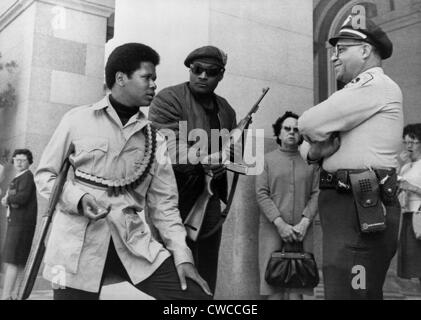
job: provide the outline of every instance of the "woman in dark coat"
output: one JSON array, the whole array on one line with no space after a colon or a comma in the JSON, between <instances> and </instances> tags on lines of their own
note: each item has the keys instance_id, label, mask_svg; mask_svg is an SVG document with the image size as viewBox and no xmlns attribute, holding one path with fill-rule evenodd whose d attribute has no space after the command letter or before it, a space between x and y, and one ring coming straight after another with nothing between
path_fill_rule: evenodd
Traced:
<instances>
[{"instance_id":1,"label":"woman in dark coat","mask_svg":"<svg viewBox=\"0 0 421 320\"><path fill-rule=\"evenodd\" d=\"M37 215L37 207L36 188L32 172L28 168L33 162L32 153L26 149L17 149L14 152L12 161L17 172L15 177L10 184L6 194L1 201L3 206L8 207L7 220L7 230L3 253L3 261L6 265L6 269L2 299L10 299L15 284L19 269L24 267L28 258L35 230Z\"/></svg>"}]
</instances>

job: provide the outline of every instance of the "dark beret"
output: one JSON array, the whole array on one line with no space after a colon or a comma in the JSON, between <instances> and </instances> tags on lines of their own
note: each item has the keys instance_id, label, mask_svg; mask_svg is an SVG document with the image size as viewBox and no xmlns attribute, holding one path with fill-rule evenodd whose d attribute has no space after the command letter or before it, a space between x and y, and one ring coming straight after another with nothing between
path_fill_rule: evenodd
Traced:
<instances>
[{"instance_id":1,"label":"dark beret","mask_svg":"<svg viewBox=\"0 0 421 320\"><path fill-rule=\"evenodd\" d=\"M187 57L184 62L185 67L190 67L190 65L193 61L200 60L208 63L212 63L221 67L225 67L227 60L227 55L220 49L216 47L212 46L203 46L192 51Z\"/></svg>"},{"instance_id":2,"label":"dark beret","mask_svg":"<svg viewBox=\"0 0 421 320\"><path fill-rule=\"evenodd\" d=\"M372 21L370 19L366 19L365 28L361 28L357 23L353 23L353 19L357 18L350 15L345 21L337 35L329 39L329 43L333 46L341 39L351 39L355 40L362 41L372 44L379 51L380 55L383 60L388 58L392 55L393 49L393 45L391 41L385 32Z\"/></svg>"}]
</instances>

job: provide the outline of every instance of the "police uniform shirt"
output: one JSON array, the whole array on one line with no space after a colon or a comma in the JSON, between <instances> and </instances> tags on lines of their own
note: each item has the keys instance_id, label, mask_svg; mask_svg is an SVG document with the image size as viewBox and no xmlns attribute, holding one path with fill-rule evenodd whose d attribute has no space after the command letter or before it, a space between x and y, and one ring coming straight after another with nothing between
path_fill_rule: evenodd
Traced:
<instances>
[{"instance_id":1,"label":"police uniform shirt","mask_svg":"<svg viewBox=\"0 0 421 320\"><path fill-rule=\"evenodd\" d=\"M376 67L367 70L360 74L343 88L332 95L326 100L303 113L298 122L299 129L307 141L314 142L327 140L333 132L340 132L341 146L333 155L324 159L322 168L332 173L340 169L387 168L394 168L398 166L397 155L401 148L401 140L403 128L402 93L398 85L386 75L381 67Z\"/></svg>"}]
</instances>

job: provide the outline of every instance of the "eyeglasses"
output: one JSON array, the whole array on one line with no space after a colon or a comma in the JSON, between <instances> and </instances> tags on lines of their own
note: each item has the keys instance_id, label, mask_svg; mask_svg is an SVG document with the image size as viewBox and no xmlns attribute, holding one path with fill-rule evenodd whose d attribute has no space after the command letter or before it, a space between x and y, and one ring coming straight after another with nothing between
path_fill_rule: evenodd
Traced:
<instances>
[{"instance_id":1,"label":"eyeglasses","mask_svg":"<svg viewBox=\"0 0 421 320\"><path fill-rule=\"evenodd\" d=\"M337 59L341 53L342 54L344 51L345 53L346 47L361 46L366 44L364 43L358 43L360 44L355 44L341 45L337 45L331 48L334 49L333 54Z\"/></svg>"},{"instance_id":2,"label":"eyeglasses","mask_svg":"<svg viewBox=\"0 0 421 320\"><path fill-rule=\"evenodd\" d=\"M282 128L286 131L288 132L293 131L294 133L298 133L299 131L300 130L296 127L292 127L294 128L287 126L283 126Z\"/></svg>"},{"instance_id":3,"label":"eyeglasses","mask_svg":"<svg viewBox=\"0 0 421 320\"><path fill-rule=\"evenodd\" d=\"M407 146L410 145L415 145L420 144L420 141L403 141L403 144Z\"/></svg>"},{"instance_id":4,"label":"eyeglasses","mask_svg":"<svg viewBox=\"0 0 421 320\"><path fill-rule=\"evenodd\" d=\"M24 163L29 160L25 159L19 159L13 158L13 161L19 163Z\"/></svg>"},{"instance_id":5,"label":"eyeglasses","mask_svg":"<svg viewBox=\"0 0 421 320\"><path fill-rule=\"evenodd\" d=\"M218 75L224 71L224 69L222 68L205 68L197 64L191 64L190 67L190 69L194 75L201 75L204 71L208 77L214 77Z\"/></svg>"}]
</instances>

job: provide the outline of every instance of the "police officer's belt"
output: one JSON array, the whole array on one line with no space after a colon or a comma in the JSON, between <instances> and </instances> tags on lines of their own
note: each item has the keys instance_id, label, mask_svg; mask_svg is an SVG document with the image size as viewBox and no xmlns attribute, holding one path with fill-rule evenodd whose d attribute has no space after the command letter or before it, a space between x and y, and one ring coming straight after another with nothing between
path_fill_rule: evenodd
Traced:
<instances>
[{"instance_id":1,"label":"police officer's belt","mask_svg":"<svg viewBox=\"0 0 421 320\"><path fill-rule=\"evenodd\" d=\"M361 173L366 171L370 169L341 169L333 173L330 173L324 170L321 170L320 175L319 189L335 189L339 192L350 193L352 192L351 183L349 178L349 174L356 173ZM396 180L396 171L393 167L393 169L373 169L378 179L379 185L387 185L392 188L396 187L389 183ZM392 190L389 191L392 193Z\"/></svg>"},{"instance_id":2,"label":"police officer's belt","mask_svg":"<svg viewBox=\"0 0 421 320\"><path fill-rule=\"evenodd\" d=\"M396 171L393 169L367 169L363 170L339 170L333 174L322 170L320 176L320 189L334 189L339 193L349 193L353 198L361 233L371 233L384 231L387 228L385 216L387 212L385 206L394 206L397 202L397 192L398 188Z\"/></svg>"}]
</instances>

